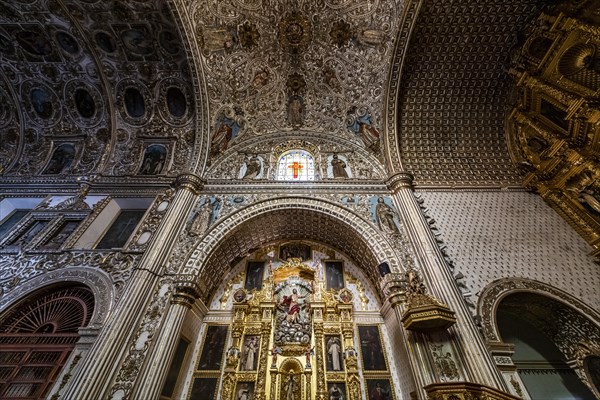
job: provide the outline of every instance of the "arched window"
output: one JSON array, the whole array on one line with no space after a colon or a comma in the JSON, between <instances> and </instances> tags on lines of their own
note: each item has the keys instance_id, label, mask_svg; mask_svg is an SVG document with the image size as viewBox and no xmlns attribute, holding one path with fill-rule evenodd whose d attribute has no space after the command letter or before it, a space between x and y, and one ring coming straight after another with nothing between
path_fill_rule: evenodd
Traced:
<instances>
[{"instance_id":1,"label":"arched window","mask_svg":"<svg viewBox=\"0 0 600 400\"><path fill-rule=\"evenodd\" d=\"M78 329L87 326L93 313L94 305L94 295L86 286L78 285L66 287L53 287L40 290L14 306L0 317L0 398L40 399L45 397L79 338Z\"/></svg>"},{"instance_id":2,"label":"arched window","mask_svg":"<svg viewBox=\"0 0 600 400\"><path fill-rule=\"evenodd\" d=\"M314 160L311 154L303 150L293 150L283 153L279 160L276 180L295 181L315 181L315 173Z\"/></svg>"}]
</instances>

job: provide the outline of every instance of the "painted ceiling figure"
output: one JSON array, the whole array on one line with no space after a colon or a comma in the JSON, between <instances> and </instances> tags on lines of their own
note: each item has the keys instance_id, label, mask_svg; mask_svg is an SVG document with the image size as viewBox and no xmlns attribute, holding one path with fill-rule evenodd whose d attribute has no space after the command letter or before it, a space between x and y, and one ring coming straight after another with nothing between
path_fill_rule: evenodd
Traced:
<instances>
[{"instance_id":1,"label":"painted ceiling figure","mask_svg":"<svg viewBox=\"0 0 600 400\"><path fill-rule=\"evenodd\" d=\"M333 177L336 178L348 178L348 174L345 169L347 165L346 164L343 160L339 159L338 155L334 154L332 159L331 164L333 168Z\"/></svg>"},{"instance_id":2,"label":"painted ceiling figure","mask_svg":"<svg viewBox=\"0 0 600 400\"><path fill-rule=\"evenodd\" d=\"M376 208L377 221L380 229L394 233L399 233L399 230L394 220L395 215L395 211L391 207L387 205L382 197L378 197Z\"/></svg>"}]
</instances>

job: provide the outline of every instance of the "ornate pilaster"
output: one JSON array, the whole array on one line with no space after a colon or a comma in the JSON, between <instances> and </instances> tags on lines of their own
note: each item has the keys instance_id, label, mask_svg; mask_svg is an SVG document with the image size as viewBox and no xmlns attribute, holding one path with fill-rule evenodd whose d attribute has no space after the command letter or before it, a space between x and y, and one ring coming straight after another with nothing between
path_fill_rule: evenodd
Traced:
<instances>
[{"instance_id":1,"label":"ornate pilaster","mask_svg":"<svg viewBox=\"0 0 600 400\"><path fill-rule=\"evenodd\" d=\"M268 358L269 352L269 340L272 327L271 314L269 313L269 318L263 318L261 326L261 341L260 358L258 366L257 386L258 390L255 392L254 399L257 400L265 400L267 388L266 383L266 374L270 367ZM267 313L263 313L263 317L265 317Z\"/></svg>"},{"instance_id":2,"label":"ornate pilaster","mask_svg":"<svg viewBox=\"0 0 600 400\"><path fill-rule=\"evenodd\" d=\"M317 374L316 395L316 399L325 399L327 395L327 389L325 381L325 361L323 355L323 341L324 329L322 320L318 322L313 320L314 339L315 341L316 363ZM311 381L310 380L310 375L306 374L307 382ZM309 387L307 385L307 390Z\"/></svg>"},{"instance_id":3,"label":"ornate pilaster","mask_svg":"<svg viewBox=\"0 0 600 400\"><path fill-rule=\"evenodd\" d=\"M417 268L423 277L423 282L433 297L448 305L456 314L457 323L446 331L427 333L410 332L405 334L411 354L411 360L414 364L415 356L420 360L413 367L414 375L420 387L437 382L464 381L487 385L502 391L508 391L505 383L495 365L475 324L459 289L445 261L432 232L417 202L412 190L412 176L406 172L391 176L387 183L393 197L406 233L413 247ZM392 297L391 302L397 303ZM420 397L425 397L422 391Z\"/></svg>"},{"instance_id":4,"label":"ornate pilaster","mask_svg":"<svg viewBox=\"0 0 600 400\"><path fill-rule=\"evenodd\" d=\"M132 398L149 399L158 398L167 375L176 349L181 328L188 310L193 306L200 294L198 286L193 281L193 277L180 277L175 283L169 306L160 328L153 341L152 347L146 356L146 361L139 374L140 378L137 382L132 392Z\"/></svg>"},{"instance_id":5,"label":"ornate pilaster","mask_svg":"<svg viewBox=\"0 0 600 400\"><path fill-rule=\"evenodd\" d=\"M84 359L82 365L61 397L65 399L86 398L116 398L129 396L134 385L152 342L154 333L159 325L163 310L171 293L169 281L161 279L164 267L173 246L194 204L196 196L203 186L200 178L192 174L185 174L178 177L175 183L175 192L171 201L158 211L164 214L152 235L147 250L143 255L120 300L90 351ZM111 391L111 386L115 383L118 375L119 382Z\"/></svg>"}]
</instances>

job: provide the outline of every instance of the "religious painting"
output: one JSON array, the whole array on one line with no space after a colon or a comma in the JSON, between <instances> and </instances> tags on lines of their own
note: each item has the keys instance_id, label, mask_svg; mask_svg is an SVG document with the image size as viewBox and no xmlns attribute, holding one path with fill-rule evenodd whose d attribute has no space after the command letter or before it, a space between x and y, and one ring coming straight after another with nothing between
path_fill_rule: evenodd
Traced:
<instances>
[{"instance_id":1,"label":"religious painting","mask_svg":"<svg viewBox=\"0 0 600 400\"><path fill-rule=\"evenodd\" d=\"M386 371L387 369L386 360L383 349L378 325L360 325L358 328L360 341L360 345L364 371Z\"/></svg>"},{"instance_id":2,"label":"religious painting","mask_svg":"<svg viewBox=\"0 0 600 400\"><path fill-rule=\"evenodd\" d=\"M233 115L229 116L222 115L218 120L216 124L216 129L211 138L210 154L212 158L221 154L227 150L231 141L233 141L237 136L241 128L240 124L235 120Z\"/></svg>"},{"instance_id":3,"label":"religious painting","mask_svg":"<svg viewBox=\"0 0 600 400\"><path fill-rule=\"evenodd\" d=\"M247 266L245 284L244 288L247 290L261 290L263 281L264 267L265 261L248 261Z\"/></svg>"},{"instance_id":4,"label":"religious painting","mask_svg":"<svg viewBox=\"0 0 600 400\"><path fill-rule=\"evenodd\" d=\"M341 289L345 287L344 277L343 262L339 261L326 261L325 264L326 286L327 290L337 290Z\"/></svg>"},{"instance_id":5,"label":"religious painting","mask_svg":"<svg viewBox=\"0 0 600 400\"><path fill-rule=\"evenodd\" d=\"M122 209L110 227L95 247L97 249L106 249L121 248L124 246L144 215L147 210L126 209Z\"/></svg>"},{"instance_id":6,"label":"religious painting","mask_svg":"<svg viewBox=\"0 0 600 400\"><path fill-rule=\"evenodd\" d=\"M238 382L235 391L235 400L251 400L254 398L254 394L255 382Z\"/></svg>"},{"instance_id":7,"label":"religious painting","mask_svg":"<svg viewBox=\"0 0 600 400\"><path fill-rule=\"evenodd\" d=\"M167 149L162 145L154 144L147 147L144 153L143 161L140 169L139 174L144 175L156 175L161 173L164 167L166 161L167 155Z\"/></svg>"},{"instance_id":8,"label":"religious painting","mask_svg":"<svg viewBox=\"0 0 600 400\"><path fill-rule=\"evenodd\" d=\"M300 258L303 262L312 258L312 250L310 246L305 244L299 243L289 243L282 245L279 249L279 259L286 261L291 258Z\"/></svg>"},{"instance_id":9,"label":"religious painting","mask_svg":"<svg viewBox=\"0 0 600 400\"><path fill-rule=\"evenodd\" d=\"M257 369L257 365L259 353L260 341L260 337L257 335L246 335L244 338L241 358L240 365L240 370L245 371L254 371Z\"/></svg>"},{"instance_id":10,"label":"religious painting","mask_svg":"<svg viewBox=\"0 0 600 400\"><path fill-rule=\"evenodd\" d=\"M218 378L214 377L206 378L208 377L195 377L192 386L191 392L189 398L191 400L217 400Z\"/></svg>"},{"instance_id":11,"label":"religious painting","mask_svg":"<svg viewBox=\"0 0 600 400\"><path fill-rule=\"evenodd\" d=\"M66 173L71 166L74 160L76 153L76 149L72 144L68 144L64 143L59 145L54 151L50 160L47 165L42 174L46 175L50 175Z\"/></svg>"},{"instance_id":12,"label":"religious painting","mask_svg":"<svg viewBox=\"0 0 600 400\"><path fill-rule=\"evenodd\" d=\"M328 400L346 400L347 398L346 386L345 382L329 382L327 385Z\"/></svg>"},{"instance_id":13,"label":"religious painting","mask_svg":"<svg viewBox=\"0 0 600 400\"><path fill-rule=\"evenodd\" d=\"M394 400L392 385L389 379L366 379L366 385L368 400Z\"/></svg>"},{"instance_id":14,"label":"religious painting","mask_svg":"<svg viewBox=\"0 0 600 400\"><path fill-rule=\"evenodd\" d=\"M299 343L304 345L309 344L311 339L312 325L310 314L310 298L312 291L311 285L302 281L297 281L292 284L288 284L277 288L275 292L276 298L276 306L275 329L274 340L276 345L281 345L295 343Z\"/></svg>"},{"instance_id":15,"label":"religious painting","mask_svg":"<svg viewBox=\"0 0 600 400\"><path fill-rule=\"evenodd\" d=\"M222 366L224 349L228 334L228 326L224 325L208 325L198 366L197 370L209 370L220 371Z\"/></svg>"},{"instance_id":16,"label":"religious painting","mask_svg":"<svg viewBox=\"0 0 600 400\"><path fill-rule=\"evenodd\" d=\"M247 294L245 290L240 288L241 289L236 290L233 295L233 299L236 303L240 303L247 299Z\"/></svg>"},{"instance_id":17,"label":"religious painting","mask_svg":"<svg viewBox=\"0 0 600 400\"><path fill-rule=\"evenodd\" d=\"M379 196L375 196L370 198L372 218L381 231L393 234L397 234L400 233L397 213L392 201L389 197Z\"/></svg>"},{"instance_id":18,"label":"religious painting","mask_svg":"<svg viewBox=\"0 0 600 400\"><path fill-rule=\"evenodd\" d=\"M75 230L79 225L81 221L79 220L73 220L69 221L64 221L59 228L59 229L54 232L40 247L41 250L57 250L64 244L67 239Z\"/></svg>"},{"instance_id":19,"label":"religious painting","mask_svg":"<svg viewBox=\"0 0 600 400\"><path fill-rule=\"evenodd\" d=\"M324 339L326 355L326 371L341 371L344 369L343 364L343 356L342 343L341 339L339 335L325 335Z\"/></svg>"},{"instance_id":20,"label":"religious painting","mask_svg":"<svg viewBox=\"0 0 600 400\"><path fill-rule=\"evenodd\" d=\"M31 90L30 96L31 104L35 112L40 118L45 119L49 119L54 113L54 109L52 99L52 95L44 86L40 86Z\"/></svg>"},{"instance_id":21,"label":"religious painting","mask_svg":"<svg viewBox=\"0 0 600 400\"><path fill-rule=\"evenodd\" d=\"M129 52L141 56L151 55L154 51L153 43L154 39L144 26L139 26L135 29L128 29L121 32L121 39L124 46Z\"/></svg>"}]
</instances>

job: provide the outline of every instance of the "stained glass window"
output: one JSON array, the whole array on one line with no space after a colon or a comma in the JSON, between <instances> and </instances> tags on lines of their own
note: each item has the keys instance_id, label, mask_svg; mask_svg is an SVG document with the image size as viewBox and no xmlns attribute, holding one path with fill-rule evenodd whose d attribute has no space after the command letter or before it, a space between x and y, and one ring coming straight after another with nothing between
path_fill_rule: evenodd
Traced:
<instances>
[{"instance_id":1,"label":"stained glass window","mask_svg":"<svg viewBox=\"0 0 600 400\"><path fill-rule=\"evenodd\" d=\"M314 160L311 154L302 150L291 150L282 155L279 160L277 174L277 180L294 181L315 181L315 175Z\"/></svg>"}]
</instances>

